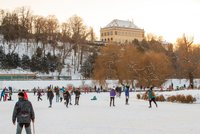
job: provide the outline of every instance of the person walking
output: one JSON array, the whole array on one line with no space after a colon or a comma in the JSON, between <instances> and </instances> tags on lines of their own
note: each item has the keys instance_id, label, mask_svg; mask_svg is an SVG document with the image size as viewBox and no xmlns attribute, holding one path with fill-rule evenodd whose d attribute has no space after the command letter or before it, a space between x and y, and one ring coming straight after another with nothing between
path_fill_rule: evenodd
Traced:
<instances>
[{"instance_id":1,"label":"person walking","mask_svg":"<svg viewBox=\"0 0 200 134\"><path fill-rule=\"evenodd\" d=\"M28 100L28 96L27 92L23 89L22 91L24 94L24 99L27 100Z\"/></svg>"},{"instance_id":2,"label":"person walking","mask_svg":"<svg viewBox=\"0 0 200 134\"><path fill-rule=\"evenodd\" d=\"M115 100L116 92L114 88L112 88L110 92L110 108L112 106L112 102L114 107L115 105Z\"/></svg>"},{"instance_id":3,"label":"person walking","mask_svg":"<svg viewBox=\"0 0 200 134\"><path fill-rule=\"evenodd\" d=\"M125 96L126 100L125 98L125 104L128 105L129 103L128 104L129 96L129 90L130 86L128 85L126 85L125 88Z\"/></svg>"},{"instance_id":4,"label":"person walking","mask_svg":"<svg viewBox=\"0 0 200 134\"><path fill-rule=\"evenodd\" d=\"M81 92L80 94L80 89L78 88L74 91L75 97L75 105L79 105L79 100L80 96Z\"/></svg>"},{"instance_id":5,"label":"person walking","mask_svg":"<svg viewBox=\"0 0 200 134\"><path fill-rule=\"evenodd\" d=\"M32 134L31 129L31 124L30 126L31 120L34 124L35 116L35 115L33 107L31 102L27 100L24 99L24 94L23 92L19 92L18 95L18 99L19 99L16 103L14 107L12 118L12 121L15 126L16 118L17 120L17 127L16 134L21 134L23 127L25 127L26 133L27 134Z\"/></svg>"},{"instance_id":6,"label":"person walking","mask_svg":"<svg viewBox=\"0 0 200 134\"><path fill-rule=\"evenodd\" d=\"M53 107L52 106L52 101L54 97L54 94L51 88L49 86L48 88L47 95L47 99L49 99L49 104L50 102L49 108Z\"/></svg>"},{"instance_id":7,"label":"person walking","mask_svg":"<svg viewBox=\"0 0 200 134\"><path fill-rule=\"evenodd\" d=\"M41 99L42 94L40 89L37 91L38 101L41 100L42 102L42 97Z\"/></svg>"},{"instance_id":8,"label":"person walking","mask_svg":"<svg viewBox=\"0 0 200 134\"><path fill-rule=\"evenodd\" d=\"M5 91L5 87L1 92L0 102L3 98L3 102L4 101Z\"/></svg>"},{"instance_id":9,"label":"person walking","mask_svg":"<svg viewBox=\"0 0 200 134\"><path fill-rule=\"evenodd\" d=\"M65 101L66 107L68 107L70 96L70 94L67 90L63 93L64 99L66 102Z\"/></svg>"},{"instance_id":10,"label":"person walking","mask_svg":"<svg viewBox=\"0 0 200 134\"><path fill-rule=\"evenodd\" d=\"M153 89L152 85L148 91L147 90L149 102L149 108L151 108L152 107L151 102L153 101L157 108L158 106L155 99L156 98L155 93L153 90Z\"/></svg>"}]
</instances>

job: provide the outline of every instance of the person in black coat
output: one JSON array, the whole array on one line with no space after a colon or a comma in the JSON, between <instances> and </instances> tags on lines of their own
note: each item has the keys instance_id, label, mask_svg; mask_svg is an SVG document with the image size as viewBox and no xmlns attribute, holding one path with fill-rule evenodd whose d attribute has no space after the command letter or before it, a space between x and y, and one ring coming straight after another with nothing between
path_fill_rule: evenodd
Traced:
<instances>
[{"instance_id":1,"label":"person in black coat","mask_svg":"<svg viewBox=\"0 0 200 134\"><path fill-rule=\"evenodd\" d=\"M49 86L48 88L47 95L47 99L49 99L50 106L48 107L51 108L52 106L52 101L54 97L54 94L51 88Z\"/></svg>"},{"instance_id":2,"label":"person in black coat","mask_svg":"<svg viewBox=\"0 0 200 134\"><path fill-rule=\"evenodd\" d=\"M25 129L27 134L31 134L31 124L30 126L31 120L33 123L35 119L35 115L33 107L30 101L29 100L25 100L24 97L24 93L19 91L18 96L19 99L15 105L13 112L12 119L13 124L15 125L16 120L17 118L17 132L15 133L20 134L21 134L23 128L25 125Z\"/></svg>"},{"instance_id":3,"label":"person in black coat","mask_svg":"<svg viewBox=\"0 0 200 134\"><path fill-rule=\"evenodd\" d=\"M69 101L71 96L69 92L67 90L63 93L64 99L66 102L65 101L66 107L68 107Z\"/></svg>"},{"instance_id":4,"label":"person in black coat","mask_svg":"<svg viewBox=\"0 0 200 134\"><path fill-rule=\"evenodd\" d=\"M79 105L79 101L80 95L81 94L79 88L78 88L74 91L75 97L75 105Z\"/></svg>"}]
</instances>

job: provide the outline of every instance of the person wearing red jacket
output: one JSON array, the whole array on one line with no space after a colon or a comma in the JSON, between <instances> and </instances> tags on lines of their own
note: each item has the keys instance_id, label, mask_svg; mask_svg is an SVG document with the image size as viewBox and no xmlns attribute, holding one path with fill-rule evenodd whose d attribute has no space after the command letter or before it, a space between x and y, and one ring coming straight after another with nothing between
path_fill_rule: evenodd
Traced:
<instances>
[{"instance_id":1,"label":"person wearing red jacket","mask_svg":"<svg viewBox=\"0 0 200 134\"><path fill-rule=\"evenodd\" d=\"M28 95L26 91L24 90L21 91L24 93L24 100L28 100Z\"/></svg>"}]
</instances>

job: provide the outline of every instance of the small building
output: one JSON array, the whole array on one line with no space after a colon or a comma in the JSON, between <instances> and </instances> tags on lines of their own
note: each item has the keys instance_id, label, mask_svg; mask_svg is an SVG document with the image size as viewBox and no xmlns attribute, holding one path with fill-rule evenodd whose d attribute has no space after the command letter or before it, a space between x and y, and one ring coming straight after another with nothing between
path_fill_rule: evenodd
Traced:
<instances>
[{"instance_id":1,"label":"small building","mask_svg":"<svg viewBox=\"0 0 200 134\"><path fill-rule=\"evenodd\" d=\"M1 70L0 73L0 81L11 80L26 80L35 79L37 74L35 73L30 72L18 69L12 69L10 70Z\"/></svg>"},{"instance_id":2,"label":"small building","mask_svg":"<svg viewBox=\"0 0 200 134\"><path fill-rule=\"evenodd\" d=\"M115 19L109 23L106 27L102 28L101 27L100 34L100 39L101 41L109 43L113 42L120 43L131 43L136 39L140 41L144 39L144 29L141 29L137 26L131 21L127 21Z\"/></svg>"}]
</instances>

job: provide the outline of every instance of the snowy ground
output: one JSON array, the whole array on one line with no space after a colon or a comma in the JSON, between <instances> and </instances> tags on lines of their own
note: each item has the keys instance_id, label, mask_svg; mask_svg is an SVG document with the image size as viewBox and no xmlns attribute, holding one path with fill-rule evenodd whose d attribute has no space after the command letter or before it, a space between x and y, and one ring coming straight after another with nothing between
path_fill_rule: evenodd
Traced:
<instances>
[{"instance_id":1,"label":"snowy ground","mask_svg":"<svg viewBox=\"0 0 200 134\"><path fill-rule=\"evenodd\" d=\"M35 124L35 128L36 134L148 134L199 134L200 132L199 122L200 116L200 103L190 104L184 104L164 102L158 102L158 107L157 109L153 103L153 108L149 109L147 101L139 100L136 99L136 93L131 93L130 96L129 105L125 105L125 98L123 93L121 98L116 98L116 107L109 107L109 93L102 93L98 94L96 93L82 94L80 98L80 106L75 106L73 105L68 107L67 109L63 103L56 103L54 98L53 104L53 108L48 108L48 102L46 96L42 96L43 101L38 102L37 97L30 93L29 94L29 99L32 103L35 110L36 117ZM11 119L14 105L17 100L17 94L13 94L13 101L8 102L0 102L0 121L1 119L0 128L0 134L14 134L17 127L13 125ZM89 100L96 94L98 100L94 101ZM72 102L74 105L74 96L72 96L73 101ZM23 129L23 134L26 132Z\"/></svg>"}]
</instances>

